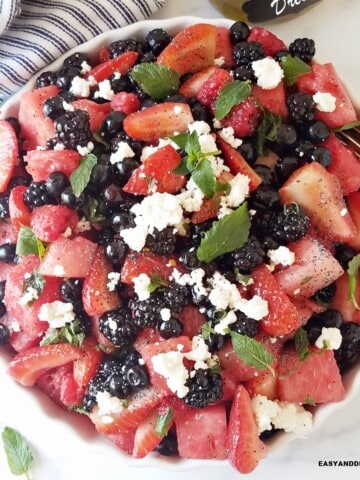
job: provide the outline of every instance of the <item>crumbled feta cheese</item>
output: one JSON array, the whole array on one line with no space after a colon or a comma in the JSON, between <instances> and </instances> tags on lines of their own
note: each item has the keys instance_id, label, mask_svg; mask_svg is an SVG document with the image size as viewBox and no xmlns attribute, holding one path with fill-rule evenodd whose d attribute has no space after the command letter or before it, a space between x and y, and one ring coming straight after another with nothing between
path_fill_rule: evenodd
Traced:
<instances>
[{"instance_id":1,"label":"crumbled feta cheese","mask_svg":"<svg viewBox=\"0 0 360 480\"><path fill-rule=\"evenodd\" d=\"M65 145L61 143L56 143L53 148L53 150L58 151L66 150L65 149Z\"/></svg>"},{"instance_id":2,"label":"crumbled feta cheese","mask_svg":"<svg viewBox=\"0 0 360 480\"><path fill-rule=\"evenodd\" d=\"M222 66L225 64L225 57L223 56L219 57L214 59L214 65L221 67Z\"/></svg>"},{"instance_id":3,"label":"crumbled feta cheese","mask_svg":"<svg viewBox=\"0 0 360 480\"><path fill-rule=\"evenodd\" d=\"M192 286L194 291L195 295L199 297L207 295L208 291L203 284L203 280L205 276L205 272L203 269L199 268L193 270L188 274L182 274L175 268L172 273L172 279L178 284L183 286L188 285Z\"/></svg>"},{"instance_id":4,"label":"crumbled feta cheese","mask_svg":"<svg viewBox=\"0 0 360 480\"><path fill-rule=\"evenodd\" d=\"M295 296L299 294L301 290L302 289L298 288L293 291L293 295L295 295Z\"/></svg>"},{"instance_id":5,"label":"crumbled feta cheese","mask_svg":"<svg viewBox=\"0 0 360 480\"><path fill-rule=\"evenodd\" d=\"M170 320L171 316L171 310L168 308L162 308L160 311L160 316L162 320L162 321L166 321Z\"/></svg>"},{"instance_id":6,"label":"crumbled feta cheese","mask_svg":"<svg viewBox=\"0 0 360 480\"><path fill-rule=\"evenodd\" d=\"M92 152L94 148L94 146L93 142L87 142L89 143L85 146L79 146L79 144L76 148L78 152L81 156L85 156Z\"/></svg>"},{"instance_id":7,"label":"crumbled feta cheese","mask_svg":"<svg viewBox=\"0 0 360 480\"><path fill-rule=\"evenodd\" d=\"M109 416L113 413L120 413L124 408L122 401L118 398L105 391L99 391L96 395L96 402L98 406L98 416Z\"/></svg>"},{"instance_id":8,"label":"crumbled feta cheese","mask_svg":"<svg viewBox=\"0 0 360 480\"><path fill-rule=\"evenodd\" d=\"M21 331L21 327L19 323L15 320L14 320L10 323L9 328L10 332L12 332L17 333Z\"/></svg>"},{"instance_id":9,"label":"crumbled feta cheese","mask_svg":"<svg viewBox=\"0 0 360 480\"><path fill-rule=\"evenodd\" d=\"M255 320L260 320L269 314L268 304L266 300L255 294L251 299L244 299L242 298L240 302L236 305L237 309L242 312L247 316Z\"/></svg>"},{"instance_id":10,"label":"crumbled feta cheese","mask_svg":"<svg viewBox=\"0 0 360 480\"><path fill-rule=\"evenodd\" d=\"M39 298L39 292L33 287L29 286L24 292L22 296L21 296L19 300L19 304L25 306L23 305L27 305L31 302L34 301Z\"/></svg>"},{"instance_id":11,"label":"crumbled feta cheese","mask_svg":"<svg viewBox=\"0 0 360 480\"><path fill-rule=\"evenodd\" d=\"M84 98L89 97L90 93L90 86L89 82L85 79L80 77L81 76L75 76L72 80L71 85L69 90L70 92L71 93L77 97L82 97Z\"/></svg>"},{"instance_id":12,"label":"crumbled feta cheese","mask_svg":"<svg viewBox=\"0 0 360 480\"><path fill-rule=\"evenodd\" d=\"M170 145L176 150L179 148L178 145L169 138L164 139L160 138L157 146L147 146L143 147L141 154L140 161L143 162L151 155L158 151L161 148L165 146Z\"/></svg>"},{"instance_id":13,"label":"crumbled feta cheese","mask_svg":"<svg viewBox=\"0 0 360 480\"><path fill-rule=\"evenodd\" d=\"M340 216L345 216L348 212L347 208L343 208L340 213Z\"/></svg>"},{"instance_id":14,"label":"crumbled feta cheese","mask_svg":"<svg viewBox=\"0 0 360 480\"><path fill-rule=\"evenodd\" d=\"M276 87L281 81L284 76L284 72L277 61L271 57L265 57L265 58L258 60L252 62L252 68L257 79L257 85L262 88L266 90L270 90Z\"/></svg>"},{"instance_id":15,"label":"crumbled feta cheese","mask_svg":"<svg viewBox=\"0 0 360 480\"><path fill-rule=\"evenodd\" d=\"M201 335L197 335L192 338L192 348L190 352L184 353L184 358L194 361L194 369L204 369L208 368L208 367L206 362L211 358L211 354L209 351L208 347Z\"/></svg>"},{"instance_id":16,"label":"crumbled feta cheese","mask_svg":"<svg viewBox=\"0 0 360 480\"><path fill-rule=\"evenodd\" d=\"M261 395L255 395L252 401L252 405L257 423L259 431L259 433L272 429L272 419L276 417L280 412L280 407L277 402L270 400L265 396Z\"/></svg>"},{"instance_id":17,"label":"crumbled feta cheese","mask_svg":"<svg viewBox=\"0 0 360 480\"><path fill-rule=\"evenodd\" d=\"M148 228L145 226L135 226L134 228L122 229L120 233L121 237L123 238L125 242L132 250L140 252L144 246L146 242L146 238L148 234Z\"/></svg>"},{"instance_id":18,"label":"crumbled feta cheese","mask_svg":"<svg viewBox=\"0 0 360 480\"><path fill-rule=\"evenodd\" d=\"M189 372L185 367L183 361L184 354L180 351L170 351L168 352L155 355L151 358L154 371L164 377L170 390L180 398L184 398L190 389L185 384L189 376Z\"/></svg>"},{"instance_id":19,"label":"crumbled feta cheese","mask_svg":"<svg viewBox=\"0 0 360 480\"><path fill-rule=\"evenodd\" d=\"M84 60L81 64L80 66L81 66L80 74L83 75L84 75L90 71L92 67L91 66L91 65Z\"/></svg>"},{"instance_id":20,"label":"crumbled feta cheese","mask_svg":"<svg viewBox=\"0 0 360 480\"><path fill-rule=\"evenodd\" d=\"M230 310L215 326L214 328L215 332L224 335L226 334L226 330L230 324L232 324L236 322L237 321L237 317L234 311Z\"/></svg>"},{"instance_id":21,"label":"crumbled feta cheese","mask_svg":"<svg viewBox=\"0 0 360 480\"><path fill-rule=\"evenodd\" d=\"M138 296L139 300L142 301L148 299L150 296L150 292L149 287L151 283L151 279L150 278L147 274L143 273L142 273L136 277L135 276L132 280L134 284L134 288L135 292Z\"/></svg>"},{"instance_id":22,"label":"crumbled feta cheese","mask_svg":"<svg viewBox=\"0 0 360 480\"><path fill-rule=\"evenodd\" d=\"M192 177L191 177L187 183L184 190L179 194L177 196L179 203L184 210L188 212L192 212L199 211L203 202L204 194L201 189L197 186Z\"/></svg>"},{"instance_id":23,"label":"crumbled feta cheese","mask_svg":"<svg viewBox=\"0 0 360 480\"><path fill-rule=\"evenodd\" d=\"M67 102L64 100L62 105L64 110L67 111L74 111L75 109L75 107L71 104Z\"/></svg>"},{"instance_id":24,"label":"crumbled feta cheese","mask_svg":"<svg viewBox=\"0 0 360 480\"><path fill-rule=\"evenodd\" d=\"M67 238L71 237L72 233L72 229L71 227L67 227L63 233L62 235Z\"/></svg>"},{"instance_id":25,"label":"crumbled feta cheese","mask_svg":"<svg viewBox=\"0 0 360 480\"><path fill-rule=\"evenodd\" d=\"M278 265L280 264L284 266L288 266L292 265L295 261L295 253L291 251L288 247L284 246L280 246L276 249L272 249L268 250L267 255L273 265Z\"/></svg>"},{"instance_id":26,"label":"crumbled feta cheese","mask_svg":"<svg viewBox=\"0 0 360 480\"><path fill-rule=\"evenodd\" d=\"M117 148L115 152L113 152L110 156L110 162L111 164L115 164L121 162L126 158L131 158L135 156L135 154L131 147L129 146L127 142L122 141L117 144Z\"/></svg>"},{"instance_id":27,"label":"crumbled feta cheese","mask_svg":"<svg viewBox=\"0 0 360 480\"><path fill-rule=\"evenodd\" d=\"M219 129L222 127L221 121L217 119L214 116L213 121L213 125L214 129L218 130Z\"/></svg>"},{"instance_id":28,"label":"crumbled feta cheese","mask_svg":"<svg viewBox=\"0 0 360 480\"><path fill-rule=\"evenodd\" d=\"M111 87L110 79L106 79L98 83L98 90L94 92L94 98L102 98L106 100L112 100L115 94Z\"/></svg>"},{"instance_id":29,"label":"crumbled feta cheese","mask_svg":"<svg viewBox=\"0 0 360 480\"><path fill-rule=\"evenodd\" d=\"M227 214L231 213L233 208L239 207L244 201L249 194L250 190L249 189L250 178L242 173L237 173L229 182L230 187L230 191L228 195L225 195L220 198L220 208L218 213L218 217L220 218Z\"/></svg>"},{"instance_id":30,"label":"crumbled feta cheese","mask_svg":"<svg viewBox=\"0 0 360 480\"><path fill-rule=\"evenodd\" d=\"M332 94L325 92L318 92L312 96L315 103L317 109L322 112L333 112L336 108L336 99Z\"/></svg>"},{"instance_id":31,"label":"crumbled feta cheese","mask_svg":"<svg viewBox=\"0 0 360 480\"><path fill-rule=\"evenodd\" d=\"M222 128L219 132L219 136L222 138L230 145L235 149L239 147L243 142L240 138L235 138L234 133L234 128L230 126L231 127Z\"/></svg>"},{"instance_id":32,"label":"crumbled feta cheese","mask_svg":"<svg viewBox=\"0 0 360 480\"><path fill-rule=\"evenodd\" d=\"M109 281L107 283L107 288L109 291L113 291L116 289L116 285L118 284L120 280L120 276L121 276L119 272L109 272L107 276Z\"/></svg>"},{"instance_id":33,"label":"crumbled feta cheese","mask_svg":"<svg viewBox=\"0 0 360 480\"><path fill-rule=\"evenodd\" d=\"M54 266L53 271L54 275L57 276L62 277L60 276L65 276L65 270L63 266L59 264Z\"/></svg>"},{"instance_id":34,"label":"crumbled feta cheese","mask_svg":"<svg viewBox=\"0 0 360 480\"><path fill-rule=\"evenodd\" d=\"M331 350L336 350L340 348L342 341L342 335L340 329L335 327L322 327L321 335L316 339L315 346L320 349L324 348Z\"/></svg>"},{"instance_id":35,"label":"crumbled feta cheese","mask_svg":"<svg viewBox=\"0 0 360 480\"><path fill-rule=\"evenodd\" d=\"M39 312L38 316L39 320L44 321L48 321L50 328L60 328L71 322L75 319L75 315L72 304L68 302L64 302L56 300L50 303L46 303L41 306Z\"/></svg>"},{"instance_id":36,"label":"crumbled feta cheese","mask_svg":"<svg viewBox=\"0 0 360 480\"><path fill-rule=\"evenodd\" d=\"M211 278L209 279L209 283L212 287L209 293L208 298L211 304L217 308L222 310L231 309L235 309L241 300L241 296L236 284L232 283L228 280L221 274L219 272L215 272Z\"/></svg>"},{"instance_id":37,"label":"crumbled feta cheese","mask_svg":"<svg viewBox=\"0 0 360 480\"><path fill-rule=\"evenodd\" d=\"M198 136L210 134L211 130L210 126L207 122L199 120L188 125L188 129L189 133L196 132Z\"/></svg>"}]
</instances>

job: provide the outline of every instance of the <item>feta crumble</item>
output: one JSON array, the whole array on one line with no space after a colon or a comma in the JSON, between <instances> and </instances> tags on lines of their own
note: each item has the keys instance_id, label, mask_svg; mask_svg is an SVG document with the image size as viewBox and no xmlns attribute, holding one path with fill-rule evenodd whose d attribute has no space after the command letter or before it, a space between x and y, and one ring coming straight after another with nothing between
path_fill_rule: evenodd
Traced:
<instances>
[{"instance_id":1,"label":"feta crumble","mask_svg":"<svg viewBox=\"0 0 360 480\"><path fill-rule=\"evenodd\" d=\"M29 303L34 301L39 298L39 292L33 287L29 286L24 292L22 296L21 296L19 300L19 304L23 306L28 305Z\"/></svg>"},{"instance_id":2,"label":"feta crumble","mask_svg":"<svg viewBox=\"0 0 360 480\"><path fill-rule=\"evenodd\" d=\"M284 73L278 62L274 59L270 57L267 57L262 59L258 60L252 62L252 68L257 79L257 85L262 88L266 90L270 90L278 86L284 76Z\"/></svg>"},{"instance_id":3,"label":"feta crumble","mask_svg":"<svg viewBox=\"0 0 360 480\"><path fill-rule=\"evenodd\" d=\"M336 98L331 94L327 92L318 92L312 96L315 103L317 109L322 112L331 112L335 111L336 107Z\"/></svg>"},{"instance_id":4,"label":"feta crumble","mask_svg":"<svg viewBox=\"0 0 360 480\"><path fill-rule=\"evenodd\" d=\"M183 361L183 353L179 351L170 351L168 352L154 355L151 359L154 371L164 377L170 390L180 398L184 398L190 389L185 384L189 376L189 372L185 367Z\"/></svg>"},{"instance_id":5,"label":"feta crumble","mask_svg":"<svg viewBox=\"0 0 360 480\"><path fill-rule=\"evenodd\" d=\"M148 299L150 296L150 292L149 287L151 283L151 279L150 278L147 274L143 273L142 273L136 277L135 276L132 280L134 284L134 288L135 292L138 296L139 300L142 301Z\"/></svg>"},{"instance_id":6,"label":"feta crumble","mask_svg":"<svg viewBox=\"0 0 360 480\"><path fill-rule=\"evenodd\" d=\"M295 261L295 253L291 251L288 247L284 246L280 246L276 249L272 249L268 250L267 255L273 265L279 265L288 266L292 265Z\"/></svg>"},{"instance_id":7,"label":"feta crumble","mask_svg":"<svg viewBox=\"0 0 360 480\"><path fill-rule=\"evenodd\" d=\"M111 84L109 79L106 79L98 83L98 90L94 92L94 98L102 98L106 100L111 101L116 93L111 89Z\"/></svg>"},{"instance_id":8,"label":"feta crumble","mask_svg":"<svg viewBox=\"0 0 360 480\"><path fill-rule=\"evenodd\" d=\"M76 148L78 152L81 156L85 156L92 152L94 148L94 143L92 142L87 142L89 143L85 146L79 146L79 144Z\"/></svg>"},{"instance_id":9,"label":"feta crumble","mask_svg":"<svg viewBox=\"0 0 360 480\"><path fill-rule=\"evenodd\" d=\"M168 308L162 308L160 311L160 316L162 320L162 321L166 321L170 320L171 316L171 310Z\"/></svg>"},{"instance_id":10,"label":"feta crumble","mask_svg":"<svg viewBox=\"0 0 360 480\"><path fill-rule=\"evenodd\" d=\"M69 90L70 92L71 93L77 97L81 97L86 98L90 96L90 86L89 82L85 79L80 77L81 76L75 76L72 80L71 85Z\"/></svg>"},{"instance_id":11,"label":"feta crumble","mask_svg":"<svg viewBox=\"0 0 360 480\"><path fill-rule=\"evenodd\" d=\"M50 328L60 328L71 322L75 320L75 313L73 309L73 305L68 302L64 302L56 300L50 303L46 303L41 306L39 312L38 316L39 320L48 322Z\"/></svg>"},{"instance_id":12,"label":"feta crumble","mask_svg":"<svg viewBox=\"0 0 360 480\"><path fill-rule=\"evenodd\" d=\"M131 158L135 156L135 154L131 147L125 142L123 141L118 143L117 148L115 152L111 153L110 158L110 162L111 164L115 164L121 162L126 158Z\"/></svg>"},{"instance_id":13,"label":"feta crumble","mask_svg":"<svg viewBox=\"0 0 360 480\"><path fill-rule=\"evenodd\" d=\"M107 288L109 291L113 291L116 289L116 285L118 284L120 280L120 276L121 276L119 272L109 272L107 276L109 281L107 283Z\"/></svg>"},{"instance_id":14,"label":"feta crumble","mask_svg":"<svg viewBox=\"0 0 360 480\"><path fill-rule=\"evenodd\" d=\"M336 350L340 348L342 341L342 335L340 329L335 327L322 327L321 335L316 339L315 346L320 349L325 348L331 350Z\"/></svg>"},{"instance_id":15,"label":"feta crumble","mask_svg":"<svg viewBox=\"0 0 360 480\"><path fill-rule=\"evenodd\" d=\"M96 395L96 402L98 406L98 416L105 416L110 415L113 413L120 413L124 408L122 401L118 398L105 391L99 391Z\"/></svg>"},{"instance_id":16,"label":"feta crumble","mask_svg":"<svg viewBox=\"0 0 360 480\"><path fill-rule=\"evenodd\" d=\"M244 142L240 139L235 137L234 135L234 131L233 127L229 126L231 127L222 128L219 132L220 137L226 141L229 145L236 149Z\"/></svg>"}]
</instances>

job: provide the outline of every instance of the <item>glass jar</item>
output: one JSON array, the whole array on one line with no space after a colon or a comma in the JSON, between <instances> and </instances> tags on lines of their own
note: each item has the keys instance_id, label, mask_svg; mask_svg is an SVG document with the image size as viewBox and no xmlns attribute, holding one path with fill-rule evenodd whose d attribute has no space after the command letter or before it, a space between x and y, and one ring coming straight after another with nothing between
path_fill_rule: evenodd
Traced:
<instances>
[{"instance_id":1,"label":"glass jar","mask_svg":"<svg viewBox=\"0 0 360 480\"><path fill-rule=\"evenodd\" d=\"M253 24L270 21L284 16L297 14L301 12L306 8L320 1L321 0L211 0L214 5L227 17L237 20L241 20Z\"/></svg>"}]
</instances>

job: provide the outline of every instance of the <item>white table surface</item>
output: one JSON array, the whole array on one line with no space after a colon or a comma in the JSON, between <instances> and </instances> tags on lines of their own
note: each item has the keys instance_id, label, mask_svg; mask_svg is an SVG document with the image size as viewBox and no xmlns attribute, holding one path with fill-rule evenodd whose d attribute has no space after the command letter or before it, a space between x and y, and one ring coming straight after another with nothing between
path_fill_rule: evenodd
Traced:
<instances>
[{"instance_id":1,"label":"white table surface","mask_svg":"<svg viewBox=\"0 0 360 480\"><path fill-rule=\"evenodd\" d=\"M349 403L340 408L325 424L305 440L297 440L270 455L254 472L246 477L250 480L289 478L293 480L303 480L307 478L322 480L351 480L359 477L360 467L320 467L317 462L327 460L351 460L360 461L360 393ZM360 45L360 30L358 23L360 16L360 0L324 0L319 5L290 22L274 23L268 27L287 42L298 36L310 36L315 39L318 50L318 59L324 62L333 60L337 69L347 83L354 95L360 91L360 57L355 53L356 45ZM126 480L193 480L195 475L208 480L236 480L240 478L239 474L224 464L224 468L220 468L177 472L148 468L139 468L120 465L115 476L111 477ZM83 480L99 480L111 478L102 474L102 468L92 456L84 459L82 451L74 452L70 458L56 459L56 455L50 453L56 438L49 435L48 439L38 439L34 430L32 437L33 442L48 442L49 457L53 463L52 471L56 472L56 461L68 463L67 475L59 477L54 473L47 480L72 480L77 477ZM153 18L162 19L182 15L190 15L206 18L222 17L220 13L206 0L167 0L166 4ZM2 450L0 447L0 480L8 480L16 478L10 475L6 466ZM8 409L8 424L21 427L18 423L15 409ZM10 382L1 385L0 405L4 405L2 397L13 387ZM37 480L36 469L31 479ZM31 408L23 405L18 408ZM90 468L84 468L88 462ZM42 479L47 477L39 475Z\"/></svg>"}]
</instances>

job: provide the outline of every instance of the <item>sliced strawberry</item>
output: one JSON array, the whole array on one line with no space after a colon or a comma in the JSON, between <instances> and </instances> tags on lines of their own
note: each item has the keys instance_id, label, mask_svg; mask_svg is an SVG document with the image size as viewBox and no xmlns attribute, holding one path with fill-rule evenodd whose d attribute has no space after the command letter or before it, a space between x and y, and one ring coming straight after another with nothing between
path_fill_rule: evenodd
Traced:
<instances>
[{"instance_id":1,"label":"sliced strawberry","mask_svg":"<svg viewBox=\"0 0 360 480\"><path fill-rule=\"evenodd\" d=\"M188 104L173 102L164 102L166 103L157 104L137 112L132 113L125 118L123 123L123 127L126 133L133 139L152 143L156 143L160 138L172 135L176 132L178 133L185 132L189 124L194 121L190 108Z\"/></svg>"},{"instance_id":2,"label":"sliced strawberry","mask_svg":"<svg viewBox=\"0 0 360 480\"><path fill-rule=\"evenodd\" d=\"M111 106L109 102L107 102L100 104L92 100L85 98L80 98L70 103L75 109L86 110L89 114L90 124L90 128L91 132L97 131L100 127L105 118L111 111Z\"/></svg>"},{"instance_id":3,"label":"sliced strawberry","mask_svg":"<svg viewBox=\"0 0 360 480\"><path fill-rule=\"evenodd\" d=\"M127 256L121 269L121 281L126 284L133 285L133 279L142 273L146 274L150 277L155 274L159 275L164 281L168 280L172 273L174 268L179 268L177 264L177 260L150 253L140 252L130 252Z\"/></svg>"},{"instance_id":4,"label":"sliced strawberry","mask_svg":"<svg viewBox=\"0 0 360 480\"><path fill-rule=\"evenodd\" d=\"M20 185L13 188L10 193L9 198L9 211L11 223L15 232L18 233L21 226L30 226L30 211L28 207L24 202L23 197L27 187Z\"/></svg>"},{"instance_id":5,"label":"sliced strawberry","mask_svg":"<svg viewBox=\"0 0 360 480\"><path fill-rule=\"evenodd\" d=\"M107 436L112 443L122 451L128 454L128 455L132 455L132 454L134 447L135 434L135 430L132 431L123 433L124 432L120 432L112 434L108 434Z\"/></svg>"},{"instance_id":6,"label":"sliced strawberry","mask_svg":"<svg viewBox=\"0 0 360 480\"><path fill-rule=\"evenodd\" d=\"M66 364L46 371L37 379L36 386L53 400L58 405L62 408L79 403L77 395L78 388L74 380L72 363L66 363Z\"/></svg>"},{"instance_id":7,"label":"sliced strawberry","mask_svg":"<svg viewBox=\"0 0 360 480\"><path fill-rule=\"evenodd\" d=\"M261 330L271 336L280 337L293 332L301 326L301 319L296 309L284 291L280 286L275 278L265 265L260 265L254 269L251 275L254 282L251 286L253 294L258 294L262 299L267 300L269 312L267 316L260 320Z\"/></svg>"},{"instance_id":8,"label":"sliced strawberry","mask_svg":"<svg viewBox=\"0 0 360 480\"><path fill-rule=\"evenodd\" d=\"M290 202L294 202L300 205L305 211L309 217L313 227L323 235L334 241L338 241L347 242L354 238L355 232L355 227L347 210L345 202L339 182L335 176L330 173L318 162L313 162L303 166L294 172L279 190L279 192L282 203Z\"/></svg>"},{"instance_id":9,"label":"sliced strawberry","mask_svg":"<svg viewBox=\"0 0 360 480\"><path fill-rule=\"evenodd\" d=\"M233 107L228 115L221 122L223 127L233 127L235 136L240 138L249 136L253 134L256 129L258 125L260 113L258 108L254 100L250 98L247 98L239 104Z\"/></svg>"},{"instance_id":10,"label":"sliced strawberry","mask_svg":"<svg viewBox=\"0 0 360 480\"><path fill-rule=\"evenodd\" d=\"M88 275L85 277L82 292L82 301L84 309L89 316L100 315L119 306L121 302L118 294L116 290L110 291L107 285L109 282L108 274L112 272L113 268L105 255L103 248L99 247L95 255Z\"/></svg>"},{"instance_id":11,"label":"sliced strawberry","mask_svg":"<svg viewBox=\"0 0 360 480\"><path fill-rule=\"evenodd\" d=\"M272 56L280 50L286 50L287 48L284 42L280 39L274 34L268 30L264 28L260 27L252 27L249 35L247 41L253 41L261 43L264 48L266 56Z\"/></svg>"},{"instance_id":12,"label":"sliced strawberry","mask_svg":"<svg viewBox=\"0 0 360 480\"><path fill-rule=\"evenodd\" d=\"M78 236L73 239L66 238L61 236L50 244L46 251L43 261L40 266L39 270L42 275L46 275L58 277L79 278L83 278L87 276L90 271L93 259L97 249L97 244L83 237Z\"/></svg>"},{"instance_id":13,"label":"sliced strawberry","mask_svg":"<svg viewBox=\"0 0 360 480\"><path fill-rule=\"evenodd\" d=\"M338 366L334 357L334 351L328 350L320 353L316 348L305 360L300 361L297 353L295 349L290 347L285 349L279 360L278 369L278 389L279 399L284 401L300 403L304 403L309 396L316 404L320 403L337 402L343 400L345 392Z\"/></svg>"},{"instance_id":14,"label":"sliced strawberry","mask_svg":"<svg viewBox=\"0 0 360 480\"><path fill-rule=\"evenodd\" d=\"M228 143L218 135L217 140L223 155L226 164L230 169L231 172L234 176L239 173L248 176L250 180L249 185L250 192L254 191L259 186L263 179L258 175L237 150L228 144Z\"/></svg>"},{"instance_id":15,"label":"sliced strawberry","mask_svg":"<svg viewBox=\"0 0 360 480\"><path fill-rule=\"evenodd\" d=\"M208 80L218 67L214 66L209 66L211 67L207 67L200 71L195 73L185 80L181 85L179 91L180 94L186 96L184 97L190 98L196 96L199 92L202 86L206 80Z\"/></svg>"},{"instance_id":16,"label":"sliced strawberry","mask_svg":"<svg viewBox=\"0 0 360 480\"><path fill-rule=\"evenodd\" d=\"M113 74L117 72L121 74L126 74L135 63L138 59L139 53L134 51L126 52L115 58L110 59L92 68L87 74L87 78L93 77L98 83L108 78Z\"/></svg>"},{"instance_id":17,"label":"sliced strawberry","mask_svg":"<svg viewBox=\"0 0 360 480\"><path fill-rule=\"evenodd\" d=\"M136 429L133 452L132 453L133 457L138 458L143 458L154 450L160 442L165 435L165 432L162 434L156 431L157 422L160 415L166 414L166 409L164 410L161 405L151 411L140 423ZM171 417L167 426L167 430L171 428L173 421Z\"/></svg>"},{"instance_id":18,"label":"sliced strawberry","mask_svg":"<svg viewBox=\"0 0 360 480\"><path fill-rule=\"evenodd\" d=\"M128 399L128 405L124 409L117 413L112 413L109 415L99 415L98 406L94 407L90 415L90 417L99 433L111 434L120 433L127 433L133 431L148 414L165 398L166 394L162 391L152 386L135 392Z\"/></svg>"},{"instance_id":19,"label":"sliced strawberry","mask_svg":"<svg viewBox=\"0 0 360 480\"><path fill-rule=\"evenodd\" d=\"M201 70L206 67L213 65L215 57L217 37L217 28L213 25L201 23L187 27L178 33L170 43L160 54L157 60L157 64L165 65L175 70L181 75L188 73L193 73Z\"/></svg>"},{"instance_id":20,"label":"sliced strawberry","mask_svg":"<svg viewBox=\"0 0 360 480\"><path fill-rule=\"evenodd\" d=\"M223 59L225 63L221 66L228 67L232 67L235 65L232 54L233 48L232 42L231 42L229 29L225 27L217 27L217 36L215 56L216 59Z\"/></svg>"},{"instance_id":21,"label":"sliced strawberry","mask_svg":"<svg viewBox=\"0 0 360 480\"><path fill-rule=\"evenodd\" d=\"M69 177L73 171L77 168L81 157L77 151L71 150L64 150L60 151L56 150L30 150L24 157L24 161L26 165L26 171L32 176L34 181L41 181L46 180L51 173L56 171L60 171L64 173Z\"/></svg>"},{"instance_id":22,"label":"sliced strawberry","mask_svg":"<svg viewBox=\"0 0 360 480\"><path fill-rule=\"evenodd\" d=\"M353 239L348 242L350 246L356 250L360 251L360 192L356 191L351 193L347 196L347 206L351 217L356 229L356 233Z\"/></svg>"},{"instance_id":23,"label":"sliced strawberry","mask_svg":"<svg viewBox=\"0 0 360 480\"><path fill-rule=\"evenodd\" d=\"M230 464L236 468L241 473L249 473L253 471L261 460L267 456L267 447L260 439L258 435L258 428L252 407L252 403L249 394L243 385L239 385L235 394L234 400L231 408L229 421L227 438L228 456Z\"/></svg>"},{"instance_id":24,"label":"sliced strawberry","mask_svg":"<svg viewBox=\"0 0 360 480\"><path fill-rule=\"evenodd\" d=\"M275 88L268 90L262 88L256 85L253 86L252 91L252 95L257 101L261 105L267 109L275 115L279 115L286 118L288 114L288 109L286 103L286 95L284 83L280 82Z\"/></svg>"},{"instance_id":25,"label":"sliced strawberry","mask_svg":"<svg viewBox=\"0 0 360 480\"><path fill-rule=\"evenodd\" d=\"M360 323L360 311L356 309L354 303L350 297L350 278L347 272L343 272L345 273L336 280L336 290L331 303L332 307L340 311L345 322L351 322ZM354 295L356 300L360 305L360 279L358 274L356 280L356 286Z\"/></svg>"},{"instance_id":26,"label":"sliced strawberry","mask_svg":"<svg viewBox=\"0 0 360 480\"><path fill-rule=\"evenodd\" d=\"M222 88L233 81L233 78L229 72L229 71L221 68L217 68L208 79L204 82L199 91L197 95L197 98L199 102L211 109L214 110L215 107L215 103Z\"/></svg>"},{"instance_id":27,"label":"sliced strawberry","mask_svg":"<svg viewBox=\"0 0 360 480\"><path fill-rule=\"evenodd\" d=\"M10 123L5 120L0 120L0 193L5 191L7 187L9 181L13 173L15 166L17 162L18 154L18 143L16 135L14 129Z\"/></svg>"},{"instance_id":28,"label":"sliced strawberry","mask_svg":"<svg viewBox=\"0 0 360 480\"><path fill-rule=\"evenodd\" d=\"M126 115L133 113L140 109L140 101L137 96L133 93L123 91L114 95L110 103L111 109L116 111L120 111Z\"/></svg>"},{"instance_id":29,"label":"sliced strawberry","mask_svg":"<svg viewBox=\"0 0 360 480\"><path fill-rule=\"evenodd\" d=\"M79 220L78 214L73 210L61 205L45 205L34 208L30 217L30 225L36 237L45 242L52 242L54 241L69 228L74 229Z\"/></svg>"},{"instance_id":30,"label":"sliced strawberry","mask_svg":"<svg viewBox=\"0 0 360 480\"><path fill-rule=\"evenodd\" d=\"M66 343L59 344L46 345L41 347L32 347L17 354L10 362L8 367L8 371L12 378L24 386L31 386L35 384L37 380L45 371L65 364L73 361L81 357L81 349L73 345Z\"/></svg>"},{"instance_id":31,"label":"sliced strawberry","mask_svg":"<svg viewBox=\"0 0 360 480\"><path fill-rule=\"evenodd\" d=\"M155 152L145 159L141 166L134 170L129 180L123 188L124 192L140 195L148 195L154 192L166 193L176 193L183 188L186 182L186 176L174 173L175 168L179 165L181 158L178 152L170 145L166 145Z\"/></svg>"},{"instance_id":32,"label":"sliced strawberry","mask_svg":"<svg viewBox=\"0 0 360 480\"><path fill-rule=\"evenodd\" d=\"M192 213L191 218L191 223L196 224L201 223L205 221L216 217L219 211L220 205L220 197L222 196L221 192L217 192L210 198L204 198L204 199L199 210Z\"/></svg>"},{"instance_id":33,"label":"sliced strawberry","mask_svg":"<svg viewBox=\"0 0 360 480\"><path fill-rule=\"evenodd\" d=\"M92 377L96 374L103 358L104 354L100 349L96 348L97 345L94 339L87 338L81 348L82 349L82 353L81 357L75 360L73 364L73 374L75 381L79 387L84 390L87 386Z\"/></svg>"}]
</instances>

